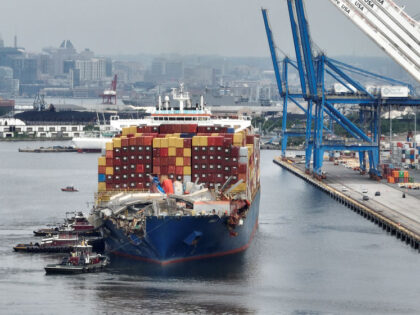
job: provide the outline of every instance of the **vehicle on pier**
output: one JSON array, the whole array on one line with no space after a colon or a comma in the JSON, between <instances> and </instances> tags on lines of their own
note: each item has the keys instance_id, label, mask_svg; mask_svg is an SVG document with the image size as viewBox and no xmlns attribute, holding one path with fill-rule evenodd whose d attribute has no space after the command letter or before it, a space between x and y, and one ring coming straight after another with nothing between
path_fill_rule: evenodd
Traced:
<instances>
[{"instance_id":1,"label":"vehicle on pier","mask_svg":"<svg viewBox=\"0 0 420 315\"><path fill-rule=\"evenodd\" d=\"M73 186L66 186L65 188L61 188L62 191L65 192L78 192L78 190Z\"/></svg>"}]
</instances>

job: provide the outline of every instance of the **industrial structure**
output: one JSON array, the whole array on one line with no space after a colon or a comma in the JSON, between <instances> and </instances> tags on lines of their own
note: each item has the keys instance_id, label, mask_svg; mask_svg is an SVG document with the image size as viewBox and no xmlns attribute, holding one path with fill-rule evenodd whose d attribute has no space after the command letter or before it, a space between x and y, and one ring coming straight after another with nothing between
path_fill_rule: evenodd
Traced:
<instances>
[{"instance_id":1,"label":"industrial structure","mask_svg":"<svg viewBox=\"0 0 420 315\"><path fill-rule=\"evenodd\" d=\"M413 89L409 84L355 67L330 58L322 53L316 53L313 48L305 13L303 0L287 0L288 9L296 56L296 62L285 56L280 67L266 9L262 9L263 17L279 93L283 100L282 141L282 154L284 158L288 137L305 136L306 162L305 160L306 172L310 172L311 157L313 161L313 175L321 179L324 152L348 150L358 152L361 172L366 172L366 153L369 160L369 174L374 178L380 177L380 126L381 112L395 107L420 106L420 99L413 96ZM419 38L418 23L414 26L405 14L394 14L395 5L391 0L370 1L365 5L358 1L330 0L342 10L358 25L363 25L363 29L401 65L420 82L418 57L420 50L413 44L420 42ZM295 103L305 114L306 120L305 130L287 130L287 107L289 102ZM290 69L297 71L300 82L300 91L289 90L288 78ZM350 120L339 110L337 106L348 107L359 111L359 123ZM353 140L334 137L334 124L339 124ZM367 77L383 83L377 86L364 86L355 76ZM394 24L407 27L407 21L410 21L412 31L399 31L391 30ZM381 3L381 16L370 3L374 4ZM330 134L330 140L325 140L324 129ZM381 28L381 32L374 31L381 27L378 21L388 26ZM354 11L355 6L363 13ZM354 6L350 6L349 2L354 2Z\"/></svg>"},{"instance_id":2,"label":"industrial structure","mask_svg":"<svg viewBox=\"0 0 420 315\"><path fill-rule=\"evenodd\" d=\"M117 101L117 95L116 91L117 85L117 76L115 73L114 78L111 83L110 89L106 90L101 94L102 100L102 104L113 104L115 105Z\"/></svg>"}]
</instances>

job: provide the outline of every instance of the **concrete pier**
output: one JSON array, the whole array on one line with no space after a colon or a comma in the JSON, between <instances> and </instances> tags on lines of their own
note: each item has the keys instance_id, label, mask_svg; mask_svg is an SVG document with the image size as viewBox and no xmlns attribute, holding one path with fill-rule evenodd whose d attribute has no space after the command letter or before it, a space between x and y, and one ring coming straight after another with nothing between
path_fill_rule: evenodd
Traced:
<instances>
[{"instance_id":1,"label":"concrete pier","mask_svg":"<svg viewBox=\"0 0 420 315\"><path fill-rule=\"evenodd\" d=\"M305 173L304 164L297 164L290 161L284 161L280 158L274 158L274 163L289 171L328 194L334 199L343 204L372 222L420 252L420 193L416 191L406 193L404 198L402 198L403 191L381 182L374 181L353 171L340 166L335 166L330 163L324 163L324 167L327 172L327 179L321 181L316 179L311 175ZM368 196L370 200L363 200L364 195ZM375 192L380 192L380 196L375 196Z\"/></svg>"}]
</instances>

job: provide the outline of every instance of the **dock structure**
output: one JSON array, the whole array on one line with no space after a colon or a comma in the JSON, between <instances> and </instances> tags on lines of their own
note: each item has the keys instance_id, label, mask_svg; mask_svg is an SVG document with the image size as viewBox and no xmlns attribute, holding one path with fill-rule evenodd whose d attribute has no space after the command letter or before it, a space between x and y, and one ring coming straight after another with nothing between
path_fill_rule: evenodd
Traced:
<instances>
[{"instance_id":1,"label":"dock structure","mask_svg":"<svg viewBox=\"0 0 420 315\"><path fill-rule=\"evenodd\" d=\"M369 180L366 176L361 176L351 170L339 169L339 166L333 166L329 169L328 178L321 181L315 178L310 174L305 174L305 164L297 164L290 160L284 160L279 157L272 161L286 170L287 170L326 193L332 198L345 205L352 210L378 225L380 227L420 252L420 193L409 194L405 194L405 198L402 197L403 192L398 189L386 184L376 181ZM370 200L363 200L364 195L368 196ZM375 192L380 192L380 196L375 196Z\"/></svg>"}]
</instances>

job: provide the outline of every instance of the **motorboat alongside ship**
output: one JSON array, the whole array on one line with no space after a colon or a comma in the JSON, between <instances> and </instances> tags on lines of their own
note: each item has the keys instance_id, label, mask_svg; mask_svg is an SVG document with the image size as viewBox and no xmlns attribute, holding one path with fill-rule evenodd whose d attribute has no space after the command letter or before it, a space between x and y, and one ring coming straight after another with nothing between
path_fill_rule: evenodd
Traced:
<instances>
[{"instance_id":1,"label":"motorboat alongside ship","mask_svg":"<svg viewBox=\"0 0 420 315\"><path fill-rule=\"evenodd\" d=\"M109 258L106 256L92 252L92 246L85 243L86 242L81 242L81 244L74 246L73 250L69 256L64 257L60 263L56 264L49 264L44 268L47 274L73 274L103 271L109 263Z\"/></svg>"},{"instance_id":2,"label":"motorboat alongside ship","mask_svg":"<svg viewBox=\"0 0 420 315\"><path fill-rule=\"evenodd\" d=\"M239 253L249 247L258 225L260 191L259 170L259 136L255 134L249 117L214 117L201 99L200 105L192 105L188 93L182 89L173 91L173 99L179 102L178 106L169 103L168 96L163 102L159 99L158 105L146 120L119 122L122 132L106 144L106 154L98 160L99 170L97 199L90 220L101 232L104 239L106 252L114 256L163 265ZM160 177L164 181L169 179L173 185L174 193L163 193L155 189Z\"/></svg>"},{"instance_id":3,"label":"motorboat alongside ship","mask_svg":"<svg viewBox=\"0 0 420 315\"><path fill-rule=\"evenodd\" d=\"M72 251L74 246L78 244L78 236L74 234L66 233L61 233L42 239L40 243L19 244L12 248L18 252L68 252Z\"/></svg>"},{"instance_id":4,"label":"motorboat alongside ship","mask_svg":"<svg viewBox=\"0 0 420 315\"><path fill-rule=\"evenodd\" d=\"M63 224L48 228L42 228L32 232L37 236L42 236L55 235L61 233L76 234L80 236L99 236L99 232L95 230L93 226L88 221L86 217L83 213L79 211L80 212L70 212L66 213L66 217L68 214L72 214L72 216L66 218Z\"/></svg>"}]
</instances>

